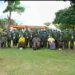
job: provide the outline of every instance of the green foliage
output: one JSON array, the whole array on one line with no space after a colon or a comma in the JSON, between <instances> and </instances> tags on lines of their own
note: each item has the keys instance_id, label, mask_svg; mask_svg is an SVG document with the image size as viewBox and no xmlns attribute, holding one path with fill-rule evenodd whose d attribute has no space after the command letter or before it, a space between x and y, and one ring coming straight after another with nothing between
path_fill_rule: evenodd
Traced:
<instances>
[{"instance_id":1,"label":"green foliage","mask_svg":"<svg viewBox=\"0 0 75 75\"><path fill-rule=\"evenodd\" d=\"M5 29L7 27L8 23L8 19L6 18L2 19L0 19L0 28ZM17 25L17 24L12 18L10 21L12 25Z\"/></svg>"},{"instance_id":2,"label":"green foliage","mask_svg":"<svg viewBox=\"0 0 75 75\"><path fill-rule=\"evenodd\" d=\"M7 2L8 2L6 9L2 12L4 13L9 12L8 21L9 26L11 23L10 21L11 19L12 12L16 12L20 13L24 12L25 8L21 6L20 5L20 0L11 1L7 0L4 1Z\"/></svg>"},{"instance_id":3,"label":"green foliage","mask_svg":"<svg viewBox=\"0 0 75 75\"><path fill-rule=\"evenodd\" d=\"M44 22L44 25L49 26L50 24L50 22L46 22L45 24Z\"/></svg>"},{"instance_id":4,"label":"green foliage","mask_svg":"<svg viewBox=\"0 0 75 75\"><path fill-rule=\"evenodd\" d=\"M62 10L58 10L60 11L56 12L56 17L53 22L54 24L58 24L60 28L66 28L64 29L69 28L73 28L75 24L75 9L74 11L73 7L70 7Z\"/></svg>"},{"instance_id":5,"label":"green foliage","mask_svg":"<svg viewBox=\"0 0 75 75\"><path fill-rule=\"evenodd\" d=\"M14 12L24 12L24 10L25 8L21 6L20 5L20 1L8 1L8 4L6 8L3 12L5 13L6 12L11 12L9 11Z\"/></svg>"}]
</instances>

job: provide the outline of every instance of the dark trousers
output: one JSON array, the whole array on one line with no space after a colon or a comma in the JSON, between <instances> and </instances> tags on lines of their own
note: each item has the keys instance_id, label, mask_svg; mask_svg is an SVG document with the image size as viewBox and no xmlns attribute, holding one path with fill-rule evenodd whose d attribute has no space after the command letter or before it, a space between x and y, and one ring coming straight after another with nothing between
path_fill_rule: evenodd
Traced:
<instances>
[{"instance_id":1,"label":"dark trousers","mask_svg":"<svg viewBox=\"0 0 75 75\"><path fill-rule=\"evenodd\" d=\"M2 47L6 47L6 41L2 41L1 46Z\"/></svg>"},{"instance_id":2,"label":"dark trousers","mask_svg":"<svg viewBox=\"0 0 75 75\"><path fill-rule=\"evenodd\" d=\"M58 48L62 48L63 50L64 46L64 42L63 41L59 41L59 45Z\"/></svg>"},{"instance_id":3,"label":"dark trousers","mask_svg":"<svg viewBox=\"0 0 75 75\"><path fill-rule=\"evenodd\" d=\"M25 47L28 47L28 38L25 38Z\"/></svg>"},{"instance_id":4,"label":"dark trousers","mask_svg":"<svg viewBox=\"0 0 75 75\"><path fill-rule=\"evenodd\" d=\"M74 49L74 41L70 41L70 49Z\"/></svg>"},{"instance_id":5,"label":"dark trousers","mask_svg":"<svg viewBox=\"0 0 75 75\"><path fill-rule=\"evenodd\" d=\"M58 49L59 45L57 44L59 43L56 39L55 42L56 49Z\"/></svg>"},{"instance_id":6,"label":"dark trousers","mask_svg":"<svg viewBox=\"0 0 75 75\"><path fill-rule=\"evenodd\" d=\"M14 39L13 42L13 46L17 46L18 40L19 39Z\"/></svg>"},{"instance_id":7,"label":"dark trousers","mask_svg":"<svg viewBox=\"0 0 75 75\"><path fill-rule=\"evenodd\" d=\"M7 40L7 46L10 47L11 47L11 40Z\"/></svg>"},{"instance_id":8,"label":"dark trousers","mask_svg":"<svg viewBox=\"0 0 75 75\"><path fill-rule=\"evenodd\" d=\"M66 48L67 50L68 46L68 41L64 41L64 48Z\"/></svg>"}]
</instances>

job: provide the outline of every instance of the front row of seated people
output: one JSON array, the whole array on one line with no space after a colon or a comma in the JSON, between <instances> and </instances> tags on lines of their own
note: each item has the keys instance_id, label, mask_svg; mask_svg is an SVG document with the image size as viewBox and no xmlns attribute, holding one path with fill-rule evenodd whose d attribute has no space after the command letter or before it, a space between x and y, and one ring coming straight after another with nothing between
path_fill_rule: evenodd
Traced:
<instances>
[{"instance_id":1,"label":"front row of seated people","mask_svg":"<svg viewBox=\"0 0 75 75\"><path fill-rule=\"evenodd\" d=\"M48 48L51 49L55 49L55 39L49 36L48 39Z\"/></svg>"},{"instance_id":2,"label":"front row of seated people","mask_svg":"<svg viewBox=\"0 0 75 75\"><path fill-rule=\"evenodd\" d=\"M32 48L35 50L40 48L40 41L41 41L39 37L36 35L35 35L32 40ZM21 37L19 39L18 44L18 48L22 49L23 48L25 47L25 41L26 41L24 37L21 35Z\"/></svg>"},{"instance_id":3,"label":"front row of seated people","mask_svg":"<svg viewBox=\"0 0 75 75\"><path fill-rule=\"evenodd\" d=\"M41 39L36 35L35 35L32 40L32 48L35 50L40 48L41 44ZM49 36L47 40L47 45L49 49L55 49L56 48L55 43L55 39ZM23 48L25 47L25 42L26 40L24 39L26 38L21 35L18 42L18 48L22 49Z\"/></svg>"},{"instance_id":4,"label":"front row of seated people","mask_svg":"<svg viewBox=\"0 0 75 75\"><path fill-rule=\"evenodd\" d=\"M62 40L60 40L56 42L56 39L52 38L54 37L48 36L47 41L47 45L48 49L52 49L50 50L55 49L60 49L58 50L64 49L65 45L64 47L64 41ZM36 34L33 38L32 36L31 43L27 44L30 46L31 45L30 49L31 48L33 48L35 50L41 48L41 42L42 44L40 37L37 35ZM26 43L26 39L25 36L24 38L22 34L19 38L18 43L18 48L22 49L26 47L27 47Z\"/></svg>"}]
</instances>

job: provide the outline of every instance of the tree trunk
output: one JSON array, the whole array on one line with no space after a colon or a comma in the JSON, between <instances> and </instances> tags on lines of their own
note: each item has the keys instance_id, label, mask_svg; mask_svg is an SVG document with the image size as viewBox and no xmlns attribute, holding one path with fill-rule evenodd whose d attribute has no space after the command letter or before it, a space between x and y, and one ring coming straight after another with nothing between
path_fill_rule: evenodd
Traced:
<instances>
[{"instance_id":1,"label":"tree trunk","mask_svg":"<svg viewBox=\"0 0 75 75\"><path fill-rule=\"evenodd\" d=\"M10 27L11 23L11 11L9 12L8 21L8 29Z\"/></svg>"}]
</instances>

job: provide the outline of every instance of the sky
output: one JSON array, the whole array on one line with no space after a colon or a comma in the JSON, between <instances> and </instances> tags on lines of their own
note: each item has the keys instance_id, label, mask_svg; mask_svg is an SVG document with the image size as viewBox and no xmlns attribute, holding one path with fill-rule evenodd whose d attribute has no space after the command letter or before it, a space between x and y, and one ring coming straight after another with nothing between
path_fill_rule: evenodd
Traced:
<instances>
[{"instance_id":1,"label":"sky","mask_svg":"<svg viewBox=\"0 0 75 75\"><path fill-rule=\"evenodd\" d=\"M70 6L70 2L68 1L21 1L21 6L25 7L25 11L21 14L16 13L18 12L14 12L13 11L12 16L11 18L15 20L17 22L19 23L17 24L24 25L44 25L44 23L48 22L52 23L52 21L53 21L55 17L55 13L60 10L63 9L68 8ZM6 18L8 14L9 13L3 13L3 10L6 8L7 4L7 3L2 2L4 1L0 1L0 18Z\"/></svg>"}]
</instances>

